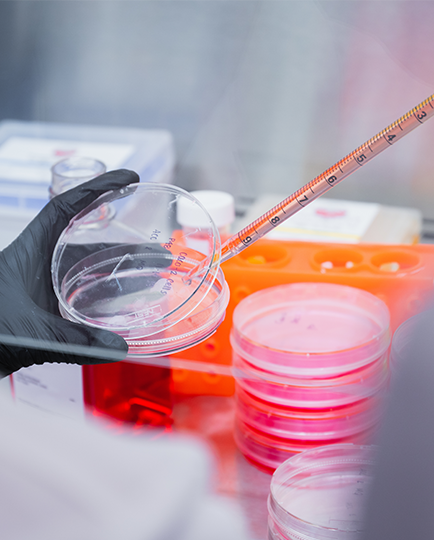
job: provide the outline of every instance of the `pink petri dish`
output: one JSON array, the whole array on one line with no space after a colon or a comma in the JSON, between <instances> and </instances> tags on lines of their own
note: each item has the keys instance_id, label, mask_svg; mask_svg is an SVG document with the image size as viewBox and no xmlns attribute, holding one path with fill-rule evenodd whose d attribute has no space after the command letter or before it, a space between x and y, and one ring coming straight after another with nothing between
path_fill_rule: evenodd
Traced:
<instances>
[{"instance_id":1,"label":"pink petri dish","mask_svg":"<svg viewBox=\"0 0 434 540\"><path fill-rule=\"evenodd\" d=\"M246 458L252 462L269 471L273 471L288 459L296 455L317 447L334 444L371 444L373 441L378 429L378 425L373 426L369 429L349 437L335 437L328 439L311 441L305 440L293 440L284 438L274 437L257 430L237 419L235 426L234 436L237 445L239 449Z\"/></svg>"},{"instance_id":2,"label":"pink petri dish","mask_svg":"<svg viewBox=\"0 0 434 540\"><path fill-rule=\"evenodd\" d=\"M238 387L256 397L273 405L277 405L303 409L321 409L341 407L372 397L381 393L388 383L389 376L387 358L388 354L384 353L373 362L363 367L333 378L299 379L276 375L269 371L260 370L248 363L238 354L234 351L233 358L234 373Z\"/></svg>"},{"instance_id":3,"label":"pink petri dish","mask_svg":"<svg viewBox=\"0 0 434 540\"><path fill-rule=\"evenodd\" d=\"M231 338L233 353L233 369L237 392L237 424L235 437L238 447L247 458L265 468L273 469L290 456L312 447L339 442L368 443L380 422L383 410L382 399L387 390L389 379L388 357L390 316L387 306L375 296L362 290L341 285L322 283L294 283L263 290L253 294L242 301L234 311Z\"/></svg>"},{"instance_id":4,"label":"pink petri dish","mask_svg":"<svg viewBox=\"0 0 434 540\"><path fill-rule=\"evenodd\" d=\"M303 441L320 441L352 437L364 432L377 425L381 418L382 406L382 399L379 395L339 408L316 410L297 409L273 405L256 398L238 388L236 394L236 403L237 417L242 423L271 436L292 440Z\"/></svg>"},{"instance_id":5,"label":"pink petri dish","mask_svg":"<svg viewBox=\"0 0 434 540\"><path fill-rule=\"evenodd\" d=\"M342 285L323 283L294 283L262 290L249 296L240 303L234 311L231 341L234 352L257 369L294 378L311 379L322 379L340 376L372 363L387 351L390 341L389 325L390 317L387 306L375 296L363 290Z\"/></svg>"}]
</instances>

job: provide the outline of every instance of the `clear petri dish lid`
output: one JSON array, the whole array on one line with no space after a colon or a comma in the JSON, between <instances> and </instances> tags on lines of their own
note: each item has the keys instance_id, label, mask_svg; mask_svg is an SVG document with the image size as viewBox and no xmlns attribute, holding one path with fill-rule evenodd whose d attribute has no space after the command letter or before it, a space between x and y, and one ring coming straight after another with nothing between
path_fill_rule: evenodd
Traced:
<instances>
[{"instance_id":1,"label":"clear petri dish lid","mask_svg":"<svg viewBox=\"0 0 434 540\"><path fill-rule=\"evenodd\" d=\"M218 230L204 206L187 192L176 186L146 183L131 185L121 189L105 193L75 217L61 235L55 247L52 262L53 285L62 314L71 320L92 326L107 329L128 337L132 331L136 340L158 334L174 326L194 312L212 289L219 270L220 242ZM202 214L202 219L193 234L201 237L200 249L191 247L188 236L192 234L191 230L184 232L177 219L177 206L182 201ZM202 267L200 274L189 275L200 263Z\"/></svg>"},{"instance_id":2,"label":"clear petri dish lid","mask_svg":"<svg viewBox=\"0 0 434 540\"><path fill-rule=\"evenodd\" d=\"M346 540L357 540L363 537L363 517L366 503L369 497L378 449L374 446L350 444L335 444L308 450L287 460L277 468L272 477L268 502L270 538L299 538L316 540L323 539Z\"/></svg>"},{"instance_id":3,"label":"clear petri dish lid","mask_svg":"<svg viewBox=\"0 0 434 540\"><path fill-rule=\"evenodd\" d=\"M358 288L335 284L310 282L288 284L261 290L245 298L234 310L231 343L234 351L257 368L277 374L303 378L323 378L336 376L371 363L388 349L390 341L390 315L386 304L374 295Z\"/></svg>"}]
</instances>

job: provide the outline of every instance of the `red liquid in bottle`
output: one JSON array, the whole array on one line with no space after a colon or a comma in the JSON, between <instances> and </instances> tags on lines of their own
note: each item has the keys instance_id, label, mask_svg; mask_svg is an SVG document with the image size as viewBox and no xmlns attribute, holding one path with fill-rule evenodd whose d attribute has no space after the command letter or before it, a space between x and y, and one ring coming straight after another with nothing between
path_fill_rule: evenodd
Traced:
<instances>
[{"instance_id":1,"label":"red liquid in bottle","mask_svg":"<svg viewBox=\"0 0 434 540\"><path fill-rule=\"evenodd\" d=\"M137 426L169 427L172 423L172 403L170 383L170 369L158 366L153 366L121 361L115 363L83 366L83 372L85 403L94 413Z\"/></svg>"}]
</instances>

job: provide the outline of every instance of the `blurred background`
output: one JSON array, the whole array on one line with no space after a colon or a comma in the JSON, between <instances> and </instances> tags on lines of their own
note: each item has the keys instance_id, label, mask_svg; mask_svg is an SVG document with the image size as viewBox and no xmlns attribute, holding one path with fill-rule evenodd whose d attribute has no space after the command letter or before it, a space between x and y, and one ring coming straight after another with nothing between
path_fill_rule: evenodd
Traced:
<instances>
[{"instance_id":1,"label":"blurred background","mask_svg":"<svg viewBox=\"0 0 434 540\"><path fill-rule=\"evenodd\" d=\"M1 0L0 5L0 120L39 121L85 125L165 129L173 133L176 155L175 183L187 189L222 189L234 194L239 211L263 192L291 193L430 95L434 87L433 57L434 53L434 2L430 1L248 0L159 1L145 0ZM419 208L426 219L434 219L434 123L428 123L334 189L332 197Z\"/></svg>"},{"instance_id":2,"label":"blurred background","mask_svg":"<svg viewBox=\"0 0 434 540\"><path fill-rule=\"evenodd\" d=\"M119 160L134 141L141 150L149 139L126 140L128 130L149 130L157 142L142 164L144 170L152 173L163 160L172 174L172 141L175 155L174 183L188 190L222 190L234 195L238 219L242 220L258 199L272 193L286 197L434 93L434 0L0 0L0 131L10 120L35 124L29 143L33 149L40 124L95 127L99 136L113 127L120 137L100 141L117 143L106 151L107 165L117 148ZM366 218L372 235L354 234L355 239L380 244L358 250L328 251L312 265L313 253L305 249L305 267L288 257L286 267L267 267L268 258L242 262L241 270L224 270L232 293L226 319L211 340L181 353L180 360L207 362L229 368L231 353L229 338L233 309L246 295L268 285L299 280L301 270L309 280L340 282L366 289L387 302L393 316L391 332L432 300L432 246L410 246L405 249L383 249L381 243L416 243L420 235L396 216L374 222L377 209L360 204L355 225ZM265 538L270 477L237 455L232 430L235 409L229 392L214 371L198 371L189 379L176 381L165 365L167 387L176 383L177 401L170 413L178 431L201 433L219 452L219 491L239 498L256 540ZM434 120L416 130L327 194L336 199L418 209L423 215L422 242L434 242ZM104 392L112 381L123 380L118 392L122 407L146 386L135 376L124 380L117 372L47 364L21 370L14 378L15 400L43 407L84 413L84 405L98 408L86 400L92 386ZM18 220L18 205L0 208L0 250L10 242L38 210L30 205ZM13 158L18 162L17 176L4 177L12 186L25 168L9 146L8 155L0 132L0 181ZM391 476L400 478L401 457L408 458L407 447L396 443ZM386 242L384 229L394 230L408 228L408 237ZM415 428L415 436L405 439L413 443L420 423L404 422L397 407L396 425ZM21 161L30 167L44 167L29 151ZM256 264L263 264L265 278L255 282ZM416 506L419 502L410 483L404 489ZM393 508L393 514L413 524L407 513ZM350 237L346 221L337 231L341 237ZM410 390L422 399L425 395L415 384ZM53 138L68 139L63 132L52 130ZM417 455L412 464L429 463ZM42 197L49 198L46 179ZM432 384L427 370L422 382ZM81 138L69 128L70 139ZM134 404L127 411L144 411ZM331 211L323 220L340 215ZM53 150L48 144L43 154Z\"/></svg>"}]
</instances>

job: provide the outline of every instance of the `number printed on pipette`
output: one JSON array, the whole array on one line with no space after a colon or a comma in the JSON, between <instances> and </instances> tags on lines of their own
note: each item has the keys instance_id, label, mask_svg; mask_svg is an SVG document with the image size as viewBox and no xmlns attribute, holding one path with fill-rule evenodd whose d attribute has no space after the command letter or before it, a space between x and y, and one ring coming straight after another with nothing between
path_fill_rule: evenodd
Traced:
<instances>
[{"instance_id":1,"label":"number printed on pipette","mask_svg":"<svg viewBox=\"0 0 434 540\"><path fill-rule=\"evenodd\" d=\"M325 179L326 181L329 185L333 185L336 180L338 180L337 176L335 175L334 175L330 176L331 177Z\"/></svg>"},{"instance_id":2,"label":"number printed on pipette","mask_svg":"<svg viewBox=\"0 0 434 540\"><path fill-rule=\"evenodd\" d=\"M414 114L415 117L421 124L426 117L427 117L427 113L423 110L415 113Z\"/></svg>"},{"instance_id":3,"label":"number printed on pipette","mask_svg":"<svg viewBox=\"0 0 434 540\"><path fill-rule=\"evenodd\" d=\"M367 160L367 156L365 154L361 154L357 156L355 156L355 158L356 162L360 165L361 165Z\"/></svg>"},{"instance_id":4,"label":"number printed on pipette","mask_svg":"<svg viewBox=\"0 0 434 540\"><path fill-rule=\"evenodd\" d=\"M249 234L248 236L244 237L245 238L241 237L240 236L240 240L244 243L243 244L247 245L251 243L253 239L252 238Z\"/></svg>"},{"instance_id":5,"label":"number printed on pipette","mask_svg":"<svg viewBox=\"0 0 434 540\"><path fill-rule=\"evenodd\" d=\"M300 199L298 198L296 198L297 202L302 206L306 206L309 202L309 199L305 193Z\"/></svg>"}]
</instances>

